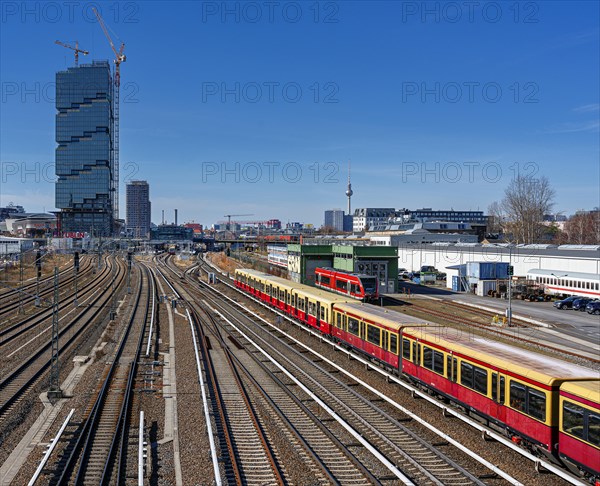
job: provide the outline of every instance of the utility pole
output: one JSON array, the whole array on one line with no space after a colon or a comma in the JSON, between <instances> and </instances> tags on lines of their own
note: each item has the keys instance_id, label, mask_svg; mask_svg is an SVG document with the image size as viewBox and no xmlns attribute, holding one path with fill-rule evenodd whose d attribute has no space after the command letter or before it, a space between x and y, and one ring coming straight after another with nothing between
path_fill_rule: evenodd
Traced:
<instances>
[{"instance_id":1,"label":"utility pole","mask_svg":"<svg viewBox=\"0 0 600 486\"><path fill-rule=\"evenodd\" d=\"M36 307L40 307L40 297L39 286L41 275L41 253L39 250L36 254L36 260L35 264L36 268L36 296L35 303Z\"/></svg>"},{"instance_id":2,"label":"utility pole","mask_svg":"<svg viewBox=\"0 0 600 486\"><path fill-rule=\"evenodd\" d=\"M79 261L79 252L76 251L74 254L74 277L75 289L74 306L78 308L78 283Z\"/></svg>"},{"instance_id":3,"label":"utility pole","mask_svg":"<svg viewBox=\"0 0 600 486\"><path fill-rule=\"evenodd\" d=\"M508 308L507 313L508 323L508 327L512 327L512 282L513 273L512 260L512 247L509 247L509 258L508 275L509 279L508 286Z\"/></svg>"},{"instance_id":4,"label":"utility pole","mask_svg":"<svg viewBox=\"0 0 600 486\"><path fill-rule=\"evenodd\" d=\"M127 256L127 265L128 269L127 278L127 293L131 295L131 287L130 282L131 274L132 258L132 254L131 250L128 249Z\"/></svg>"},{"instance_id":5,"label":"utility pole","mask_svg":"<svg viewBox=\"0 0 600 486\"><path fill-rule=\"evenodd\" d=\"M52 321L52 353L51 360L50 383L50 387L48 393L48 397L52 399L58 399L62 397L62 391L60 388L60 373L58 360L59 356L59 345L58 341L59 335L58 325L59 297L58 274L59 274L58 267L54 267L54 295Z\"/></svg>"},{"instance_id":6,"label":"utility pole","mask_svg":"<svg viewBox=\"0 0 600 486\"><path fill-rule=\"evenodd\" d=\"M20 270L20 277L19 298L19 314L23 314L24 312L22 299L23 295L23 249L21 245L20 246L19 264Z\"/></svg>"}]
</instances>

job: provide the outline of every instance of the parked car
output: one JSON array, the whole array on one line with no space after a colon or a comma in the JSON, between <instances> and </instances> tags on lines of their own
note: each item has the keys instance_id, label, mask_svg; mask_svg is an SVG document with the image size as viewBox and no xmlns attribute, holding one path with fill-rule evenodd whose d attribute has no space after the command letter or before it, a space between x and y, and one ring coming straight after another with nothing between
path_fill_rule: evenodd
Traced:
<instances>
[{"instance_id":1,"label":"parked car","mask_svg":"<svg viewBox=\"0 0 600 486\"><path fill-rule=\"evenodd\" d=\"M579 296L571 296L562 300L554 302L554 306L559 309L572 309L574 301L580 298Z\"/></svg>"},{"instance_id":2,"label":"parked car","mask_svg":"<svg viewBox=\"0 0 600 486\"><path fill-rule=\"evenodd\" d=\"M586 306L586 311L590 314L596 314L596 315L600 314L600 300L590 301Z\"/></svg>"},{"instance_id":3,"label":"parked car","mask_svg":"<svg viewBox=\"0 0 600 486\"><path fill-rule=\"evenodd\" d=\"M584 297L582 298L578 298L573 301L573 310L585 311L586 309L587 304L593 300L592 298Z\"/></svg>"},{"instance_id":4,"label":"parked car","mask_svg":"<svg viewBox=\"0 0 600 486\"><path fill-rule=\"evenodd\" d=\"M406 279L410 277L409 276L410 272L405 268L399 268L398 271L398 277Z\"/></svg>"}]
</instances>

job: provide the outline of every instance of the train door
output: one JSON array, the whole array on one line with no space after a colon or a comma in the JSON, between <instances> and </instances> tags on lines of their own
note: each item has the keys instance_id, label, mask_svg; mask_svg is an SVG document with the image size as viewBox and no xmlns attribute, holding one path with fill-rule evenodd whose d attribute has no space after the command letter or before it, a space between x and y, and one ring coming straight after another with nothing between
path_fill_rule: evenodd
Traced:
<instances>
[{"instance_id":1,"label":"train door","mask_svg":"<svg viewBox=\"0 0 600 486\"><path fill-rule=\"evenodd\" d=\"M319 329L321 328L321 311L322 307L320 301L317 300L316 307L316 328Z\"/></svg>"},{"instance_id":2,"label":"train door","mask_svg":"<svg viewBox=\"0 0 600 486\"><path fill-rule=\"evenodd\" d=\"M498 418L500 421L505 422L505 413L506 409L504 405L505 403L505 377L497 372L491 372L491 385L492 399L494 403L494 410L490 410L490 415Z\"/></svg>"}]
</instances>

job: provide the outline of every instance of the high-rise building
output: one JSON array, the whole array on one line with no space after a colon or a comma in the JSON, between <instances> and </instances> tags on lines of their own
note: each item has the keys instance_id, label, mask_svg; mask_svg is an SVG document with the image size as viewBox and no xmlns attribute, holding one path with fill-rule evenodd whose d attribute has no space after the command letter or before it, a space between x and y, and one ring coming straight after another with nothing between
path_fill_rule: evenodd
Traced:
<instances>
[{"instance_id":1,"label":"high-rise building","mask_svg":"<svg viewBox=\"0 0 600 486\"><path fill-rule=\"evenodd\" d=\"M110 64L106 61L93 61L93 63L70 68L56 73L56 139L57 143L55 169L58 178L55 187L55 200L58 211L58 229L62 232L85 232L99 236L111 236L114 231L114 223L118 216L116 197L118 189L118 170L115 166L113 148L114 137L113 98L113 87Z\"/></svg>"},{"instance_id":2,"label":"high-rise building","mask_svg":"<svg viewBox=\"0 0 600 486\"><path fill-rule=\"evenodd\" d=\"M151 203L149 199L149 184L145 181L132 181L126 185L126 220L127 234L135 238L149 238L151 214Z\"/></svg>"},{"instance_id":3,"label":"high-rise building","mask_svg":"<svg viewBox=\"0 0 600 486\"><path fill-rule=\"evenodd\" d=\"M324 225L326 228L330 228L340 232L344 231L344 211L340 209L334 209L330 210L326 210L324 213Z\"/></svg>"}]
</instances>

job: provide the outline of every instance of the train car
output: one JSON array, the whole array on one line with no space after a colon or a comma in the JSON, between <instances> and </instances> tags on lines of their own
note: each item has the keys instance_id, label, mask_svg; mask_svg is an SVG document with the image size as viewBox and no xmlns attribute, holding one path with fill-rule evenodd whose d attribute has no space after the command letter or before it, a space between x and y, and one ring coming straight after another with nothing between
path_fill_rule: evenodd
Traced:
<instances>
[{"instance_id":1,"label":"train car","mask_svg":"<svg viewBox=\"0 0 600 486\"><path fill-rule=\"evenodd\" d=\"M583 297L600 298L600 274L577 272L567 272L556 270L530 269L527 274L527 278L536 282L546 295L557 296L567 296L574 295Z\"/></svg>"},{"instance_id":2,"label":"train car","mask_svg":"<svg viewBox=\"0 0 600 486\"><path fill-rule=\"evenodd\" d=\"M237 269L235 272L235 286L263 301L288 313L291 312L290 305L291 301L292 289L297 286L302 285L291 281L252 269Z\"/></svg>"},{"instance_id":3,"label":"train car","mask_svg":"<svg viewBox=\"0 0 600 486\"><path fill-rule=\"evenodd\" d=\"M422 327L431 326L431 324L421 319L368 304L353 302L336 303L334 307L333 322L331 328L331 334L336 341L343 342L376 360L380 361L396 370L400 369L399 356L399 344L403 333L406 328Z\"/></svg>"},{"instance_id":4,"label":"train car","mask_svg":"<svg viewBox=\"0 0 600 486\"><path fill-rule=\"evenodd\" d=\"M348 299L302 284L254 270L246 269L238 269L235 273L235 286L268 304L277 308L304 323L326 334L331 332L330 326L333 304L347 301Z\"/></svg>"},{"instance_id":5,"label":"train car","mask_svg":"<svg viewBox=\"0 0 600 486\"><path fill-rule=\"evenodd\" d=\"M375 300L379 297L378 290L378 277L354 273L349 273L326 267L320 267L315 269L315 285L323 289L350 297L357 300L366 301L371 301Z\"/></svg>"},{"instance_id":6,"label":"train car","mask_svg":"<svg viewBox=\"0 0 600 486\"><path fill-rule=\"evenodd\" d=\"M560 411L559 448L560 458L573 473L583 476L591 481L595 480L596 485L600 484L600 381L585 381L583 382L565 382L560 388Z\"/></svg>"},{"instance_id":7,"label":"train car","mask_svg":"<svg viewBox=\"0 0 600 486\"><path fill-rule=\"evenodd\" d=\"M335 295L329 292L303 285L293 290L291 315L300 321L318 330L327 335L331 335L331 323L333 319L333 308L334 304L349 303L350 299Z\"/></svg>"},{"instance_id":8,"label":"train car","mask_svg":"<svg viewBox=\"0 0 600 486\"><path fill-rule=\"evenodd\" d=\"M401 343L402 371L410 379L461 405L468 411L475 413L509 434L514 441L553 459L557 451L559 415L558 397L561 384L568 381L600 379L600 372L519 348L480 337L451 328L441 327L432 329L409 330L403 334Z\"/></svg>"}]
</instances>

